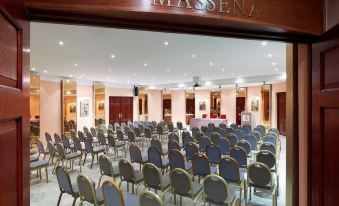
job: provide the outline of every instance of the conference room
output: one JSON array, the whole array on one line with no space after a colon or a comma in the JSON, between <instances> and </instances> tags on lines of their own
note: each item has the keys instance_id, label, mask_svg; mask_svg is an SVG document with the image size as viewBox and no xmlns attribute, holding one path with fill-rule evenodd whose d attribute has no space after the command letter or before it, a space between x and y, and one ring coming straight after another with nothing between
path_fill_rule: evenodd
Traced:
<instances>
[{"instance_id":1,"label":"conference room","mask_svg":"<svg viewBox=\"0 0 339 206\"><path fill-rule=\"evenodd\" d=\"M167 205L203 205L208 202L214 205L286 205L286 68L290 61L291 44L281 42L218 37L73 25L31 22L30 75L30 145L31 158L30 191L31 205L104 205L148 206Z\"/></svg>"}]
</instances>

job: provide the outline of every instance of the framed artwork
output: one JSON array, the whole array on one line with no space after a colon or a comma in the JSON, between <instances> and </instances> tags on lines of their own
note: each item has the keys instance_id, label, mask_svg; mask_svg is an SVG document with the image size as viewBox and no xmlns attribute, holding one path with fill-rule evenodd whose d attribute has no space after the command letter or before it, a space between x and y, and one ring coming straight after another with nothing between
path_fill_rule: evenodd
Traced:
<instances>
[{"instance_id":1,"label":"framed artwork","mask_svg":"<svg viewBox=\"0 0 339 206\"><path fill-rule=\"evenodd\" d=\"M200 101L199 104L199 110L201 111L205 111L206 109L206 101Z\"/></svg>"},{"instance_id":2,"label":"framed artwork","mask_svg":"<svg viewBox=\"0 0 339 206\"><path fill-rule=\"evenodd\" d=\"M98 102L98 110L104 110L104 102L100 102L99 104Z\"/></svg>"},{"instance_id":3,"label":"framed artwork","mask_svg":"<svg viewBox=\"0 0 339 206\"><path fill-rule=\"evenodd\" d=\"M70 104L69 106L69 109L70 113L76 113L76 104L72 103L74 104Z\"/></svg>"},{"instance_id":4,"label":"framed artwork","mask_svg":"<svg viewBox=\"0 0 339 206\"><path fill-rule=\"evenodd\" d=\"M251 111L256 112L258 112L259 108L259 99L257 98L251 98Z\"/></svg>"},{"instance_id":5,"label":"framed artwork","mask_svg":"<svg viewBox=\"0 0 339 206\"><path fill-rule=\"evenodd\" d=\"M85 101L80 101L80 117L85 117L89 116L89 100L83 100Z\"/></svg>"}]
</instances>

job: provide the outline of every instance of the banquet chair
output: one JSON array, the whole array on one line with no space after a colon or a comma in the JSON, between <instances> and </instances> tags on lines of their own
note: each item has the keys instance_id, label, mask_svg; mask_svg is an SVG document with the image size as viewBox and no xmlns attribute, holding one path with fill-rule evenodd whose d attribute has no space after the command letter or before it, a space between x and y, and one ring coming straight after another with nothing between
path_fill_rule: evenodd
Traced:
<instances>
[{"instance_id":1,"label":"banquet chair","mask_svg":"<svg viewBox=\"0 0 339 206\"><path fill-rule=\"evenodd\" d=\"M181 148L178 142L174 140L169 140L168 145L168 151L172 150L173 149L179 150L180 152Z\"/></svg>"},{"instance_id":2,"label":"banquet chair","mask_svg":"<svg viewBox=\"0 0 339 206\"><path fill-rule=\"evenodd\" d=\"M121 188L121 184L125 181L127 184L127 192L129 192L129 183L133 184L132 185L132 193L133 195L135 191L137 194L138 187L143 181L143 175L141 171L135 171L135 170L132 164L126 159L121 159L118 164L119 165L120 179L119 187ZM134 190L134 187L136 184L137 186L136 190Z\"/></svg>"},{"instance_id":3,"label":"banquet chair","mask_svg":"<svg viewBox=\"0 0 339 206\"><path fill-rule=\"evenodd\" d=\"M148 150L148 162L151 163L152 163L162 170L162 174L164 174L165 170L167 170L169 166L169 160L162 157L161 151L156 147L151 146Z\"/></svg>"},{"instance_id":4,"label":"banquet chair","mask_svg":"<svg viewBox=\"0 0 339 206\"><path fill-rule=\"evenodd\" d=\"M216 145L215 144L211 144L206 147L206 155L208 158L210 162L210 163L214 164L218 164L220 162L221 158L221 152L220 148Z\"/></svg>"},{"instance_id":5,"label":"banquet chair","mask_svg":"<svg viewBox=\"0 0 339 206\"><path fill-rule=\"evenodd\" d=\"M192 160L192 171L193 175L192 176L192 180L194 180L196 175L197 177L198 175L198 181L199 183L202 176L203 178L210 174L214 174L217 173L217 167L214 167L210 165L210 162L206 155L202 154L203 153L199 153L195 155L194 156Z\"/></svg>"},{"instance_id":6,"label":"banquet chair","mask_svg":"<svg viewBox=\"0 0 339 206\"><path fill-rule=\"evenodd\" d=\"M227 135L226 138L229 142L230 143L230 147L232 148L235 147L238 141L238 140L235 134L231 133Z\"/></svg>"},{"instance_id":7,"label":"banquet chair","mask_svg":"<svg viewBox=\"0 0 339 206\"><path fill-rule=\"evenodd\" d=\"M57 166L56 169L56 173L58 184L60 190L60 194L58 199L57 206L59 206L61 201L62 195L66 193L67 194L71 195L74 199L72 205L73 206L75 206L76 201L79 197L79 190L77 184L72 183L70 177L68 173L63 167L59 166Z\"/></svg>"},{"instance_id":8,"label":"banquet chair","mask_svg":"<svg viewBox=\"0 0 339 206\"><path fill-rule=\"evenodd\" d=\"M185 170L188 171L192 169L192 164L188 162L185 162L185 160L184 156L179 150L173 149L169 151L169 156L170 170L172 170L176 168L180 168Z\"/></svg>"},{"instance_id":9,"label":"banquet chair","mask_svg":"<svg viewBox=\"0 0 339 206\"><path fill-rule=\"evenodd\" d=\"M195 155L196 154L200 153L199 152L199 149L197 145L193 142L189 142L187 143L186 143L185 147L185 151L186 159L188 160L192 160L192 159Z\"/></svg>"},{"instance_id":10,"label":"banquet chair","mask_svg":"<svg viewBox=\"0 0 339 206\"><path fill-rule=\"evenodd\" d=\"M127 193L123 193L119 187L111 180L106 180L102 185L102 189L104 200L105 206L137 206L138 204L138 197L135 195L134 195Z\"/></svg>"},{"instance_id":11,"label":"banquet chair","mask_svg":"<svg viewBox=\"0 0 339 206\"><path fill-rule=\"evenodd\" d=\"M151 191L150 191L147 190L142 192L139 198L140 206L164 206L164 204L162 200L158 195Z\"/></svg>"},{"instance_id":12,"label":"banquet chair","mask_svg":"<svg viewBox=\"0 0 339 206\"><path fill-rule=\"evenodd\" d=\"M141 172L141 166L148 162L148 156L145 154L143 155L140 148L135 144L131 144L129 147L130 159L132 163L138 163L139 165L139 169Z\"/></svg>"},{"instance_id":13,"label":"banquet chair","mask_svg":"<svg viewBox=\"0 0 339 206\"><path fill-rule=\"evenodd\" d=\"M91 168L93 167L93 163L94 161L95 155L97 156L97 160L98 162L98 157L100 153L105 153L105 148L101 147L93 147L91 140L92 139L86 138L85 139L85 150L86 148L85 153L85 157L83 162L83 166L85 164L87 156L87 154L91 154L92 158L91 164Z\"/></svg>"},{"instance_id":14,"label":"banquet chair","mask_svg":"<svg viewBox=\"0 0 339 206\"><path fill-rule=\"evenodd\" d=\"M220 138L216 143L216 144L220 149L222 155L229 155L230 149L230 145L229 141L225 138Z\"/></svg>"},{"instance_id":15,"label":"banquet chair","mask_svg":"<svg viewBox=\"0 0 339 206\"><path fill-rule=\"evenodd\" d=\"M104 200L101 187L97 187L99 188L95 189L95 183L88 177L81 173L77 176L77 184L79 189L80 201L80 205L83 205L83 201L88 202L94 205L95 206L104 206Z\"/></svg>"},{"instance_id":16,"label":"banquet chair","mask_svg":"<svg viewBox=\"0 0 339 206\"><path fill-rule=\"evenodd\" d=\"M114 154L113 158L117 157L118 155L119 150L123 150L123 151L125 155L126 158L126 155L127 151L126 144L125 142L117 142L113 135L111 134L110 133L107 137L108 142L107 147L107 152L106 152L108 155L109 148L113 148L114 152Z\"/></svg>"},{"instance_id":17,"label":"banquet chair","mask_svg":"<svg viewBox=\"0 0 339 206\"><path fill-rule=\"evenodd\" d=\"M47 155L49 154L48 147L45 149L42 143L38 138L36 142L38 151L39 154L38 155L38 160L40 157L40 155L43 155L43 159L45 159L46 155Z\"/></svg>"},{"instance_id":18,"label":"banquet chair","mask_svg":"<svg viewBox=\"0 0 339 206\"><path fill-rule=\"evenodd\" d=\"M162 145L160 141L160 140L154 138L152 139L151 140L151 145L152 147L156 147L158 149L162 156L166 156L168 153L168 149L162 147Z\"/></svg>"},{"instance_id":19,"label":"banquet chair","mask_svg":"<svg viewBox=\"0 0 339 206\"><path fill-rule=\"evenodd\" d=\"M236 160L239 165L240 168L247 168L247 154L245 150L242 148L237 146L233 148L230 151L230 157Z\"/></svg>"},{"instance_id":20,"label":"banquet chair","mask_svg":"<svg viewBox=\"0 0 339 206\"><path fill-rule=\"evenodd\" d=\"M114 182L120 176L119 171L119 167L117 166L113 166L113 165L112 161L107 157L109 156L104 155L100 155L99 158L99 162L100 176L98 184L99 187L103 176L107 176L112 178Z\"/></svg>"}]
</instances>

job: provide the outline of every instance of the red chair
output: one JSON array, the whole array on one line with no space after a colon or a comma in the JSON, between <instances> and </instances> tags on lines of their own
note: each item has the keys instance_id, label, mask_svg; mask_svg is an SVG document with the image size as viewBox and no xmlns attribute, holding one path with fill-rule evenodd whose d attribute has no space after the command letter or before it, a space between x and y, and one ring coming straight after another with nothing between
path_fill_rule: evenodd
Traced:
<instances>
[{"instance_id":1,"label":"red chair","mask_svg":"<svg viewBox=\"0 0 339 206\"><path fill-rule=\"evenodd\" d=\"M220 119L226 119L228 117L224 114L223 113L220 117Z\"/></svg>"},{"instance_id":2,"label":"red chair","mask_svg":"<svg viewBox=\"0 0 339 206\"><path fill-rule=\"evenodd\" d=\"M210 115L212 119L215 119L219 116L216 114L212 114Z\"/></svg>"},{"instance_id":3,"label":"red chair","mask_svg":"<svg viewBox=\"0 0 339 206\"><path fill-rule=\"evenodd\" d=\"M207 114L203 114L202 117L203 118L207 118Z\"/></svg>"}]
</instances>

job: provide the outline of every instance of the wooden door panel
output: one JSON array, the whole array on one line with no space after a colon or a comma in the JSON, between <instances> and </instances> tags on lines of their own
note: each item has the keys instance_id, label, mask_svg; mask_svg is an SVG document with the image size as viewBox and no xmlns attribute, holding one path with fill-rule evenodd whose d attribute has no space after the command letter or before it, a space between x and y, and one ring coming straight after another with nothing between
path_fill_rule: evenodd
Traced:
<instances>
[{"instance_id":1,"label":"wooden door panel","mask_svg":"<svg viewBox=\"0 0 339 206\"><path fill-rule=\"evenodd\" d=\"M339 180L338 176L339 160L338 150L339 140L338 136L339 120L339 26L337 26L322 36L320 43L317 43L312 46L312 132L310 158L311 205L316 206L320 205L325 206L337 205L339 201Z\"/></svg>"},{"instance_id":2,"label":"wooden door panel","mask_svg":"<svg viewBox=\"0 0 339 206\"><path fill-rule=\"evenodd\" d=\"M0 152L0 205L8 205L29 206L29 182L30 178L29 171L29 92L29 25L22 1L8 1L0 0L0 143L1 147Z\"/></svg>"},{"instance_id":3,"label":"wooden door panel","mask_svg":"<svg viewBox=\"0 0 339 206\"><path fill-rule=\"evenodd\" d=\"M282 135L286 135L286 92L280 92L282 93L277 93L277 128Z\"/></svg>"}]
</instances>

